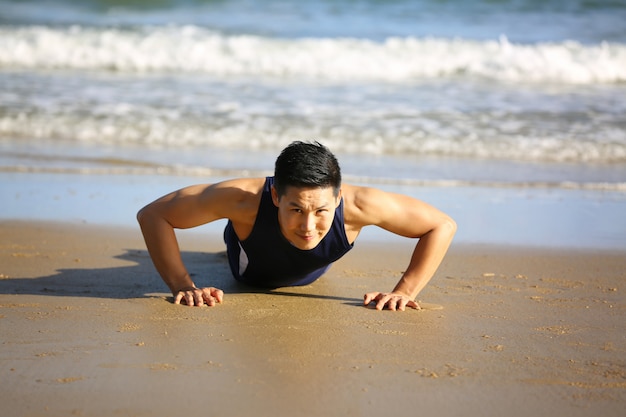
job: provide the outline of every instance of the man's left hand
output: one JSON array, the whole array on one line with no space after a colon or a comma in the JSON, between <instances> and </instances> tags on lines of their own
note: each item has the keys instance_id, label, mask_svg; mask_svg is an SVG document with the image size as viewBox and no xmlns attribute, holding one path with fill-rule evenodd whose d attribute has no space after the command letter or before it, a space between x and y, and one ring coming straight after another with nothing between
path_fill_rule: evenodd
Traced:
<instances>
[{"instance_id":1,"label":"man's left hand","mask_svg":"<svg viewBox=\"0 0 626 417\"><path fill-rule=\"evenodd\" d=\"M391 293L371 292L364 295L364 305L367 306L374 301L376 310L382 310L386 308L393 311L397 310L404 311L406 307L420 310L421 308L419 304L404 294L398 293Z\"/></svg>"}]
</instances>

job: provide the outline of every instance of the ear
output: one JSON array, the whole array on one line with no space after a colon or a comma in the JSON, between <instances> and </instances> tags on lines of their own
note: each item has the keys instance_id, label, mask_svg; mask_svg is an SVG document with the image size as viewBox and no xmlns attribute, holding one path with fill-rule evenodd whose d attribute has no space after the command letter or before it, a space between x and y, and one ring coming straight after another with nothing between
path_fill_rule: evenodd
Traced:
<instances>
[{"instance_id":1,"label":"ear","mask_svg":"<svg viewBox=\"0 0 626 417\"><path fill-rule=\"evenodd\" d=\"M272 184L271 189L271 194L273 203L277 208L279 205L279 197L277 192L274 186Z\"/></svg>"},{"instance_id":2,"label":"ear","mask_svg":"<svg viewBox=\"0 0 626 417\"><path fill-rule=\"evenodd\" d=\"M338 192L338 194L336 198L336 203L335 201L336 206L335 208L339 207L342 197L342 189L340 188Z\"/></svg>"}]
</instances>

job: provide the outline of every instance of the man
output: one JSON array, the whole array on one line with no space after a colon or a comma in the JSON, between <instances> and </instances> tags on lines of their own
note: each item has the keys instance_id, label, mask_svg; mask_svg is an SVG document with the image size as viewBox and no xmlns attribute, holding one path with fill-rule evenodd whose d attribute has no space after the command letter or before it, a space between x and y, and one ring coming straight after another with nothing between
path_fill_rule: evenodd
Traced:
<instances>
[{"instance_id":1,"label":"man","mask_svg":"<svg viewBox=\"0 0 626 417\"><path fill-rule=\"evenodd\" d=\"M194 227L220 219L229 219L224 234L230 268L235 278L248 284L272 288L309 284L321 276L331 264L350 250L363 227L375 225L395 234L419 239L405 272L391 292L371 292L364 295L364 305L374 302L377 309L403 310L407 307L420 309L415 298L432 277L448 249L456 230L456 224L450 217L428 204L409 197L372 188L341 184L340 168L334 155L320 143L294 142L282 151L276 161L274 177L263 178L235 179L214 184L190 186L162 197L140 210L137 216L149 253L157 270L174 295L174 303L192 306L214 305L223 301L223 291L213 287L198 288L191 279L182 261L174 230Z\"/></svg>"}]
</instances>

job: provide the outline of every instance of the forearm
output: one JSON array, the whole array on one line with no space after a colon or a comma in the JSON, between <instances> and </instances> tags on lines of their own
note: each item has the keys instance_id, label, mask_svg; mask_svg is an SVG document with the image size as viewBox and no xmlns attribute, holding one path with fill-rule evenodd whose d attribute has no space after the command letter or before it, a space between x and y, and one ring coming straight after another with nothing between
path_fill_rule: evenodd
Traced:
<instances>
[{"instance_id":1,"label":"forearm","mask_svg":"<svg viewBox=\"0 0 626 417\"><path fill-rule=\"evenodd\" d=\"M166 220L156 214L144 209L137 216L146 245L154 265L157 271L170 290L174 294L184 288L195 287L183 263L180 252L174 229Z\"/></svg>"},{"instance_id":2,"label":"forearm","mask_svg":"<svg viewBox=\"0 0 626 417\"><path fill-rule=\"evenodd\" d=\"M404 294L413 299L419 294L428 283L435 273L442 261L451 243L456 230L456 225L451 219L421 237L418 242L412 255L409 265L400 280L396 285L393 291Z\"/></svg>"}]
</instances>

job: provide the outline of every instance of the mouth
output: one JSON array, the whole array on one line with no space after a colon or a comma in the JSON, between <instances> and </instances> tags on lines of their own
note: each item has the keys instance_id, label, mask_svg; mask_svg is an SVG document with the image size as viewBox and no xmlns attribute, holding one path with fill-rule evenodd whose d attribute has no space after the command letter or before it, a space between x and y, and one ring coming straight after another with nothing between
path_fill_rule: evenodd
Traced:
<instances>
[{"instance_id":1,"label":"mouth","mask_svg":"<svg viewBox=\"0 0 626 417\"><path fill-rule=\"evenodd\" d=\"M314 241L315 237L315 234L299 234L297 233L296 235L298 239L299 239L304 242L310 242Z\"/></svg>"}]
</instances>

